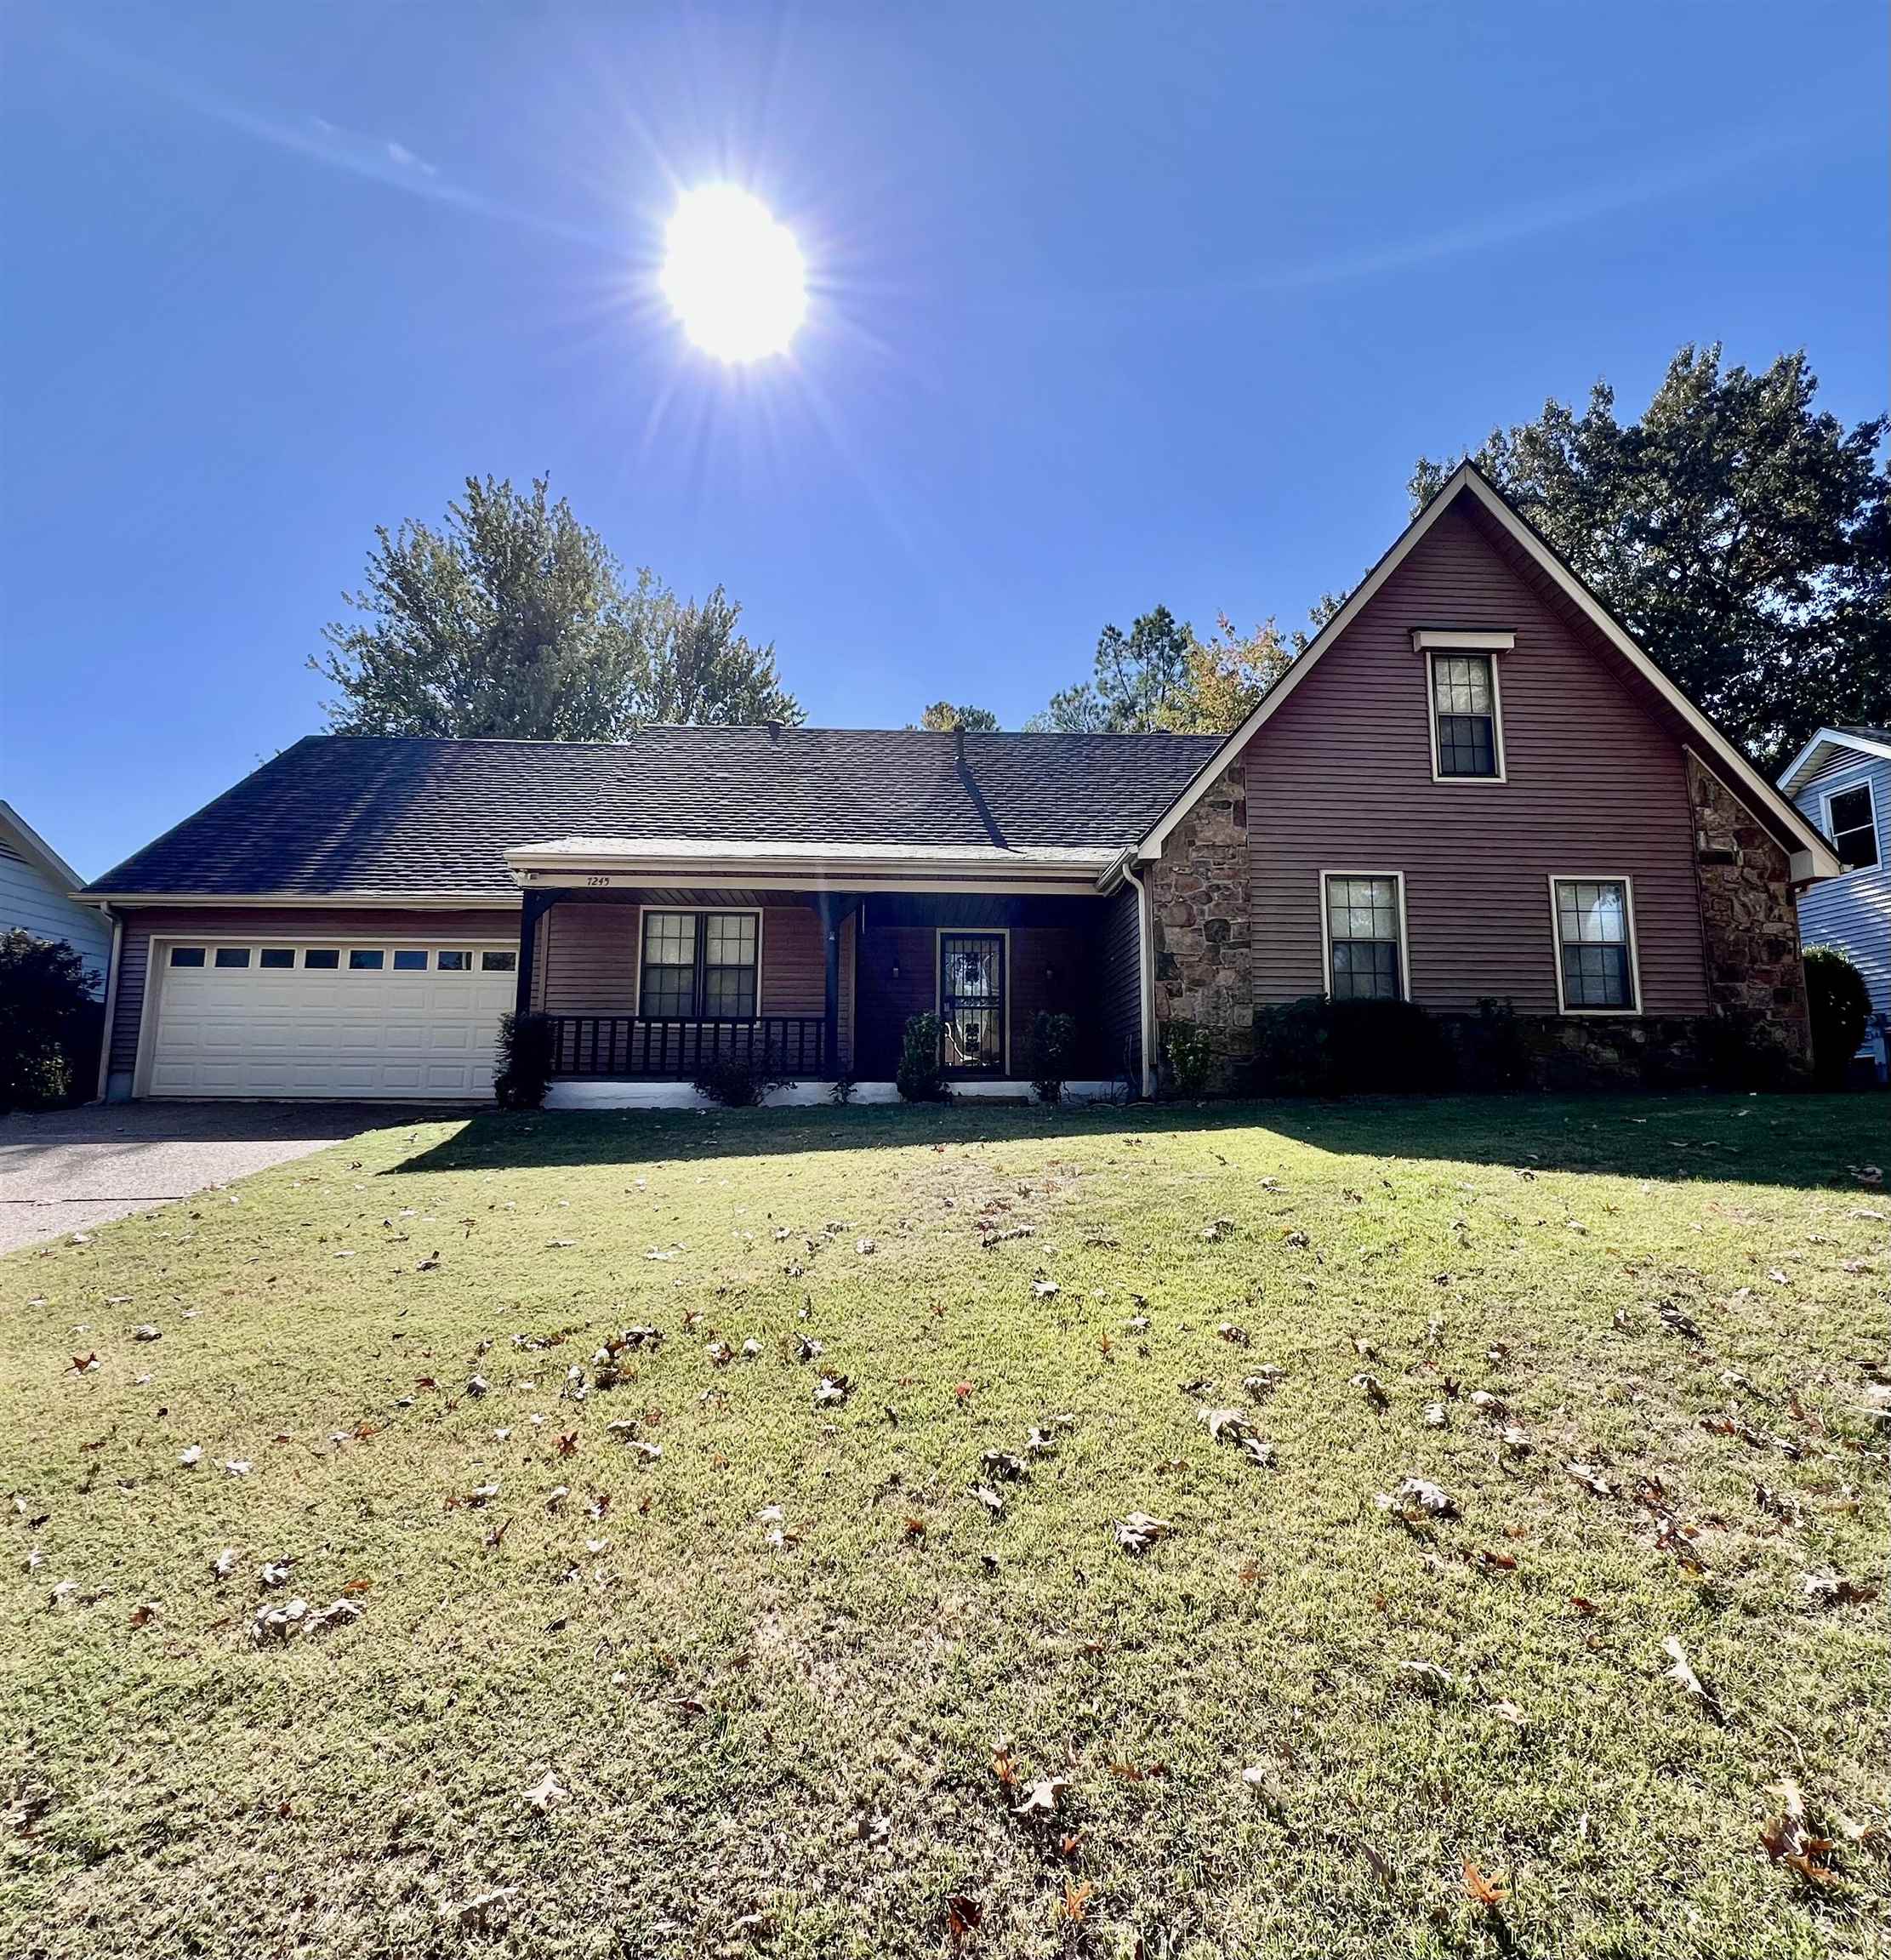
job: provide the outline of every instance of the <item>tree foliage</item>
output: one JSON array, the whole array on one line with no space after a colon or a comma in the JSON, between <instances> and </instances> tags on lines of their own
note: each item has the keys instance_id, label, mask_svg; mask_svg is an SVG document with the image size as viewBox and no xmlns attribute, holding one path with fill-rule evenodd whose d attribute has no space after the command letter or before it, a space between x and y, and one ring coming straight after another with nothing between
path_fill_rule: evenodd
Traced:
<instances>
[{"instance_id":1,"label":"tree foliage","mask_svg":"<svg viewBox=\"0 0 1891 1960\"><path fill-rule=\"evenodd\" d=\"M356 616L327 626L328 655L313 664L338 690L327 709L331 728L345 733L612 740L647 722L802 721L802 709L781 684L772 646L755 647L738 631L740 608L719 585L702 602L683 601L646 568L630 583L598 533L579 523L563 499L552 502L544 477L525 493L491 476L469 479L440 527L410 520L392 533L378 527L362 590L344 595Z\"/></svg>"},{"instance_id":2,"label":"tree foliage","mask_svg":"<svg viewBox=\"0 0 1891 1960\"><path fill-rule=\"evenodd\" d=\"M1492 433L1473 459L1620 618L1646 650L1768 772L1776 769L1823 723L1880 719L1891 692L1891 481L1879 453L1888 421L1882 416L1849 428L1813 405L1818 383L1803 352L1782 356L1762 373L1722 366L1720 345L1681 348L1641 419L1619 421L1613 389L1598 380L1582 413L1552 399L1535 421ZM1421 459L1409 487L1415 511L1436 493L1455 464Z\"/></svg>"},{"instance_id":3,"label":"tree foliage","mask_svg":"<svg viewBox=\"0 0 1891 1960\"><path fill-rule=\"evenodd\" d=\"M1062 691L1026 726L1036 732L1131 732L1163 729L1176 732L1226 732L1239 726L1306 642L1301 635L1290 646L1270 618L1245 635L1222 613L1213 635L1205 640L1162 606L1136 619L1128 631L1107 624L1097 643L1091 680Z\"/></svg>"},{"instance_id":4,"label":"tree foliage","mask_svg":"<svg viewBox=\"0 0 1891 1960\"><path fill-rule=\"evenodd\" d=\"M1127 632L1111 624L1103 628L1094 654L1092 679L1054 693L1046 709L1027 725L1034 730L1074 732L1132 732L1156 729L1164 702L1184 683L1193 633L1160 605L1135 620Z\"/></svg>"},{"instance_id":5,"label":"tree foliage","mask_svg":"<svg viewBox=\"0 0 1891 1960\"><path fill-rule=\"evenodd\" d=\"M920 729L935 732L948 732L960 727L972 732L996 732L1001 728L998 716L989 709L971 704L959 705L943 700L931 704L923 710L918 725Z\"/></svg>"},{"instance_id":6,"label":"tree foliage","mask_svg":"<svg viewBox=\"0 0 1891 1960\"><path fill-rule=\"evenodd\" d=\"M1182 681L1166 698L1158 711L1157 725L1176 732L1225 733L1240 726L1269 688L1284 673L1295 655L1270 618L1243 635L1224 613L1219 616L1214 635L1205 641L1191 632Z\"/></svg>"},{"instance_id":7,"label":"tree foliage","mask_svg":"<svg viewBox=\"0 0 1891 1960\"><path fill-rule=\"evenodd\" d=\"M81 956L67 942L46 940L18 928L0 934L0 1109L45 1108L82 1098L90 1092L90 1074L97 1063L103 1013Z\"/></svg>"}]
</instances>

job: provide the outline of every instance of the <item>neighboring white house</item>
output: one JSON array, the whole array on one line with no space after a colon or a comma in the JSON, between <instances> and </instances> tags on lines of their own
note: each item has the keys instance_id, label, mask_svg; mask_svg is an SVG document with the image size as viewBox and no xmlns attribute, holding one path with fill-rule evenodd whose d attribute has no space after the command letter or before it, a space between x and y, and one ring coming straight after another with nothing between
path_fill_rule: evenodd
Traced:
<instances>
[{"instance_id":1,"label":"neighboring white house","mask_svg":"<svg viewBox=\"0 0 1891 1960\"><path fill-rule=\"evenodd\" d=\"M1891 729L1866 724L1820 727L1779 778L1780 787L1832 843L1843 868L1841 875L1811 886L1799 897L1802 943L1833 947L1845 953L1861 971L1871 996L1873 1019L1858 1053L1872 1060L1881 1080L1888 1074L1888 1026L1891 1026Z\"/></svg>"},{"instance_id":2,"label":"neighboring white house","mask_svg":"<svg viewBox=\"0 0 1891 1960\"><path fill-rule=\"evenodd\" d=\"M67 942L83 956L96 993L103 990L112 932L103 913L96 908L75 903L67 895L85 882L4 801L0 801L0 932L21 928L43 939Z\"/></svg>"}]
</instances>

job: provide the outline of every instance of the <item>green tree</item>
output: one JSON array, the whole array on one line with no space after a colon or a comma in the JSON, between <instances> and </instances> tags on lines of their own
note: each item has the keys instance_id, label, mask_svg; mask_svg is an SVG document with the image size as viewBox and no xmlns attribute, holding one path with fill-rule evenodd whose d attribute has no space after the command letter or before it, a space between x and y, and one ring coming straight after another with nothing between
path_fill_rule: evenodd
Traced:
<instances>
[{"instance_id":1,"label":"green tree","mask_svg":"<svg viewBox=\"0 0 1891 1960\"><path fill-rule=\"evenodd\" d=\"M1641 419L1620 422L1611 387L1598 380L1582 413L1552 399L1535 421L1492 433L1473 459L1623 621L1639 642L1766 772L1774 771L1824 722L1881 719L1891 691L1891 484L1880 451L1888 419L1878 417L1850 428L1813 406L1817 384L1803 351L1781 356L1762 373L1722 367L1720 345L1681 348ZM1436 492L1455 464L1421 459L1409 487L1415 511Z\"/></svg>"},{"instance_id":2,"label":"green tree","mask_svg":"<svg viewBox=\"0 0 1891 1960\"><path fill-rule=\"evenodd\" d=\"M1108 624L1100 635L1093 661L1093 678L1054 694L1047 708L1026 725L1033 730L1076 732L1125 732L1152 730L1162 725L1159 717L1167 698L1184 682L1193 632L1162 606L1136 618L1128 632Z\"/></svg>"},{"instance_id":3,"label":"green tree","mask_svg":"<svg viewBox=\"0 0 1891 1960\"><path fill-rule=\"evenodd\" d=\"M988 709L973 705L957 705L943 700L931 704L923 710L918 726L920 729L936 732L948 732L959 727L974 732L999 732L1000 725L998 716Z\"/></svg>"},{"instance_id":4,"label":"green tree","mask_svg":"<svg viewBox=\"0 0 1891 1960\"><path fill-rule=\"evenodd\" d=\"M527 493L492 477L470 478L439 527L409 520L394 532L378 527L362 590L343 595L357 616L327 626L328 655L310 664L338 690L327 709L330 728L347 733L612 740L650 721L802 721L804 711L781 684L772 646L756 647L738 632L739 608L719 586L703 602L683 601L646 569L627 586L618 560L539 477Z\"/></svg>"}]
</instances>

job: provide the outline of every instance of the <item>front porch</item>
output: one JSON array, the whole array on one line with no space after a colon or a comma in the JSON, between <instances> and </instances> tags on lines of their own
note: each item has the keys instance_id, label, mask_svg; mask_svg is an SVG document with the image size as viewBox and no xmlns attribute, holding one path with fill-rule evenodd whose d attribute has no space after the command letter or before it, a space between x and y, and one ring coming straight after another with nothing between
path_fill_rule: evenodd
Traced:
<instances>
[{"instance_id":1,"label":"front porch","mask_svg":"<svg viewBox=\"0 0 1891 1960\"><path fill-rule=\"evenodd\" d=\"M562 886L525 890L520 933L516 1002L550 1023L554 1059L553 1107L688 1107L698 1100L693 1085L719 1064L747 1065L783 1082L772 1101L824 1100L834 1079L855 1081L860 1101L891 1100L907 1021L923 1011L941 1016L943 1063L956 1094L1028 1098L1039 1011L1071 1015L1078 1047L1066 1073L1074 1095L1132 1092L1140 1086L1137 952L1133 892L1097 894L1091 870L1084 891L842 891L749 886Z\"/></svg>"}]
</instances>

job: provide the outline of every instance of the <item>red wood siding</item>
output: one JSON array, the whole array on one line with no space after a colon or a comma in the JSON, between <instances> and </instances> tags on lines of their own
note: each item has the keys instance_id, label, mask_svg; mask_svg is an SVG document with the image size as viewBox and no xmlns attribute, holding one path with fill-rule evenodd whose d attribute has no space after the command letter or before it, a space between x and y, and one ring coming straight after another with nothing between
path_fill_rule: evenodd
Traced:
<instances>
[{"instance_id":1,"label":"red wood siding","mask_svg":"<svg viewBox=\"0 0 1891 1960\"><path fill-rule=\"evenodd\" d=\"M501 909L405 912L377 908L202 908L128 909L125 914L117 994L111 1032L111 1071L130 1071L134 1066L147 983L151 942L156 937L296 943L328 939L410 945L447 946L476 942L515 944L519 928L517 910Z\"/></svg>"},{"instance_id":2,"label":"red wood siding","mask_svg":"<svg viewBox=\"0 0 1891 1960\"><path fill-rule=\"evenodd\" d=\"M1547 881L1551 874L1632 876L1643 1008L1649 1013L1705 1013L1708 1005L1683 751L1640 684L1583 628L1550 607L1461 506L1444 516L1250 744L1246 752L1256 1001L1262 1006L1324 990L1319 881L1322 869L1404 873L1412 997L1429 1008L1467 1009L1482 995L1511 998L1520 1012L1556 1012L1556 964ZM1507 783L1432 783L1427 660L1410 643L1413 628L1514 631L1516 648L1497 657Z\"/></svg>"},{"instance_id":3,"label":"red wood siding","mask_svg":"<svg viewBox=\"0 0 1891 1960\"><path fill-rule=\"evenodd\" d=\"M629 1015L635 1008L641 911L635 904L571 902L555 904L542 920L534 971L534 1005L546 1012ZM795 903L763 909L760 986L761 1011L770 1014L819 1014L824 1011L824 971L819 919L810 905ZM728 909L706 900L699 904L651 908L664 909Z\"/></svg>"}]
</instances>

